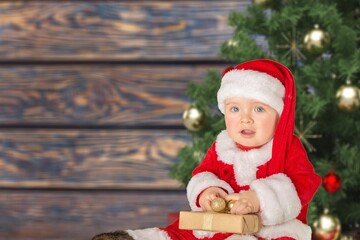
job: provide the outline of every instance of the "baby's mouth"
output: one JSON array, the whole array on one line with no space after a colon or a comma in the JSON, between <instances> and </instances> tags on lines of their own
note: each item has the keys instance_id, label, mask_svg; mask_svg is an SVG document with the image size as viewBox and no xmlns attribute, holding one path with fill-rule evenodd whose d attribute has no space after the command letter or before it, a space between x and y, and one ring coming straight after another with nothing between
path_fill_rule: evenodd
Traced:
<instances>
[{"instance_id":1,"label":"baby's mouth","mask_svg":"<svg viewBox=\"0 0 360 240\"><path fill-rule=\"evenodd\" d=\"M248 129L243 129L245 130L241 130L241 134L247 136L249 136L255 134L255 131Z\"/></svg>"}]
</instances>

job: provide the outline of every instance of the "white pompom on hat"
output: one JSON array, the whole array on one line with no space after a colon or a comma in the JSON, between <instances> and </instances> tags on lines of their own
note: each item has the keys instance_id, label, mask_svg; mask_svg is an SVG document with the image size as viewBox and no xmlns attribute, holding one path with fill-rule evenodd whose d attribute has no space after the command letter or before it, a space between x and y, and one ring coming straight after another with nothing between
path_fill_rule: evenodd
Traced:
<instances>
[{"instance_id":1,"label":"white pompom on hat","mask_svg":"<svg viewBox=\"0 0 360 240\"><path fill-rule=\"evenodd\" d=\"M273 108L281 115L284 104L284 100L285 88L283 84L284 79L281 79L282 75L278 70L279 64L275 62L267 60L255 60L247 62L238 65L234 68L231 67L225 70L221 81L221 85L217 94L218 106L221 112L224 113L225 105L225 100L229 98L239 97L243 98L256 100L266 104Z\"/></svg>"}]
</instances>

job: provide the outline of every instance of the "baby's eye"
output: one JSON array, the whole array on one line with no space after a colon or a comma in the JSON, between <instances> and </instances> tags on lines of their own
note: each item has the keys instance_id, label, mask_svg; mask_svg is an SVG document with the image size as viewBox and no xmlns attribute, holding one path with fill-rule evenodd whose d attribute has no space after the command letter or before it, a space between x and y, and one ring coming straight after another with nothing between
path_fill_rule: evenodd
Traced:
<instances>
[{"instance_id":1,"label":"baby's eye","mask_svg":"<svg viewBox=\"0 0 360 240\"><path fill-rule=\"evenodd\" d=\"M239 108L235 106L234 106L233 107L232 106L230 110L232 111L230 112L239 112Z\"/></svg>"},{"instance_id":2,"label":"baby's eye","mask_svg":"<svg viewBox=\"0 0 360 240\"><path fill-rule=\"evenodd\" d=\"M264 108L260 106L256 106L254 110L256 111L254 112L262 112L266 110Z\"/></svg>"}]
</instances>

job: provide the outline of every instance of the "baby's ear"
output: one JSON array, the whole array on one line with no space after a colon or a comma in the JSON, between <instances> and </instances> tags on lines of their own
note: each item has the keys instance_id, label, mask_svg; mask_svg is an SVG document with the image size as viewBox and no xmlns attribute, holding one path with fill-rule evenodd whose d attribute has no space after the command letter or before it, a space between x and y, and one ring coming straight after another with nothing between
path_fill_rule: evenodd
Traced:
<instances>
[{"instance_id":1,"label":"baby's ear","mask_svg":"<svg viewBox=\"0 0 360 240\"><path fill-rule=\"evenodd\" d=\"M232 66L227 67L224 71L223 70L222 77L227 73L230 71L234 70L234 67Z\"/></svg>"}]
</instances>

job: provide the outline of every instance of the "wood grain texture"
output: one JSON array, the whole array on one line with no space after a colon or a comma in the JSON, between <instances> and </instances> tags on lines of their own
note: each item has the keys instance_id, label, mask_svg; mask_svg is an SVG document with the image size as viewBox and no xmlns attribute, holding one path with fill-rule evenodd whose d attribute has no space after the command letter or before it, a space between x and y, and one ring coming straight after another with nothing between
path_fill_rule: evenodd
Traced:
<instances>
[{"instance_id":1,"label":"wood grain texture","mask_svg":"<svg viewBox=\"0 0 360 240\"><path fill-rule=\"evenodd\" d=\"M175 125L182 126L182 113L191 102L185 95L189 81L202 81L210 69L216 69L220 71L225 68L225 65L139 65L85 64L71 65L58 64L54 65L24 65L0 66L0 125L12 124L23 125L29 124L46 125L113 125L138 125L147 126Z\"/></svg>"},{"instance_id":2,"label":"wood grain texture","mask_svg":"<svg viewBox=\"0 0 360 240\"><path fill-rule=\"evenodd\" d=\"M176 155L181 148L190 141L190 137L185 131L169 130L95 130L19 129L12 129L8 130L0 130L0 187L13 188L28 188L91 189L101 188L122 189L179 189L180 185L177 181L169 177L169 168L177 159Z\"/></svg>"},{"instance_id":3,"label":"wood grain texture","mask_svg":"<svg viewBox=\"0 0 360 240\"><path fill-rule=\"evenodd\" d=\"M93 236L102 232L106 232L124 229L139 229L150 227L165 227L168 223L168 214L172 212L177 212L181 210L189 210L185 192L129 192L125 191L119 192L95 191L12 191L0 190L0 239L13 240L25 240L35 239L58 240L90 240Z\"/></svg>"},{"instance_id":4,"label":"wood grain texture","mask_svg":"<svg viewBox=\"0 0 360 240\"><path fill-rule=\"evenodd\" d=\"M228 26L227 18L230 11L240 10L249 4L248 1L111 1L9 1L0 1L0 49L1 61L16 60L72 60L141 60L218 59L218 53L219 45L232 37L233 29Z\"/></svg>"},{"instance_id":5,"label":"wood grain texture","mask_svg":"<svg viewBox=\"0 0 360 240\"><path fill-rule=\"evenodd\" d=\"M220 45L232 37L233 29L226 24L229 12L243 10L251 0L213 1L188 0L184 1L124 1L106 0L100 1L6 0L0 2L0 213L0 240L90 240L95 234L122 229L133 229L167 226L168 214L188 209L185 190L178 182L169 177L169 167L178 160L176 156L181 148L190 143L191 137L182 127L182 113L190 102L185 93L189 80L201 82L210 69L223 70L227 65L218 55Z\"/></svg>"}]
</instances>

